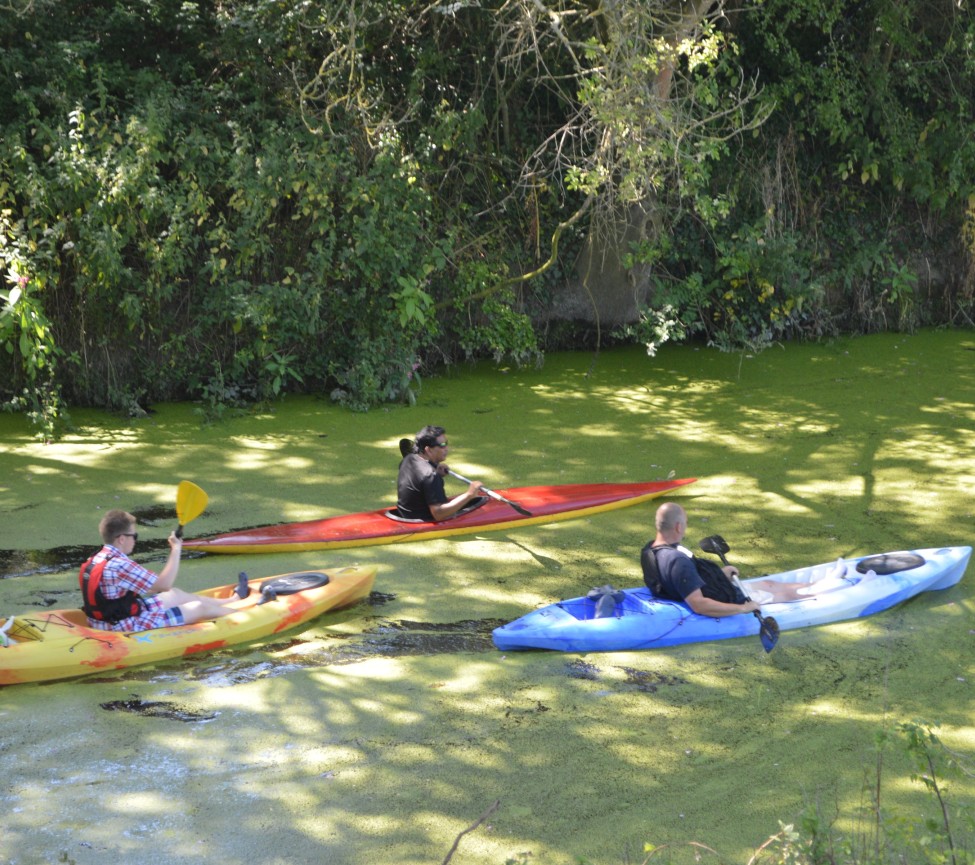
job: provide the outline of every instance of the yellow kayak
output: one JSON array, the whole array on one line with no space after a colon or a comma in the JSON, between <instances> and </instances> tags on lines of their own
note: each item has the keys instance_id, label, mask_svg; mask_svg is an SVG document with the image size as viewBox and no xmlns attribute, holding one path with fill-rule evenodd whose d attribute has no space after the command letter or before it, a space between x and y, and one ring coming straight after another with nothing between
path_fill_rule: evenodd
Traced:
<instances>
[{"instance_id":1,"label":"yellow kayak","mask_svg":"<svg viewBox=\"0 0 975 865\"><path fill-rule=\"evenodd\" d=\"M370 594L376 576L376 567L348 567L334 570L297 572L253 582L250 596L237 602L235 612L214 621L135 632L106 631L89 628L87 618L80 609L35 611L11 617L0 622L0 685L66 679L210 651L271 636L306 623L327 611L348 606ZM236 584L207 589L198 594L221 598L230 597Z\"/></svg>"}]
</instances>

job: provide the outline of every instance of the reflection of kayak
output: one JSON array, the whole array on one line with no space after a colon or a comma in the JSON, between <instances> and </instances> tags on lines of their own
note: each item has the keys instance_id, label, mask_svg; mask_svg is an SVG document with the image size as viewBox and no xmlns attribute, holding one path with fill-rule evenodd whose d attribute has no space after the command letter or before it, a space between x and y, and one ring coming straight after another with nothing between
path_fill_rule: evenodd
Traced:
<instances>
[{"instance_id":1,"label":"reflection of kayak","mask_svg":"<svg viewBox=\"0 0 975 865\"><path fill-rule=\"evenodd\" d=\"M329 610L346 607L370 594L377 569L349 567L335 570L304 572L252 581L251 596L240 601L238 611L214 621L128 633L91 629L81 609L29 612L0 624L11 644L0 647L0 685L70 678L209 651L270 636L307 622ZM222 598L229 597L236 584L207 589L199 594ZM277 598L261 602L267 585L273 585Z\"/></svg>"},{"instance_id":2,"label":"reflection of kayak","mask_svg":"<svg viewBox=\"0 0 975 865\"><path fill-rule=\"evenodd\" d=\"M430 539L564 520L633 505L668 493L693 482L694 478L658 482L586 484L522 487L499 491L504 497L517 503L532 514L528 516L519 513L509 505L492 499L476 510L440 523L398 521L387 516L390 508L311 521L263 527L218 535L208 539L186 540L184 549L218 553L292 552L397 543Z\"/></svg>"},{"instance_id":3,"label":"reflection of kayak","mask_svg":"<svg viewBox=\"0 0 975 865\"><path fill-rule=\"evenodd\" d=\"M611 597L601 603L599 597L581 597L546 606L494 630L493 641L500 650L541 649L582 652L648 649L683 643L714 640L758 634L759 622L751 613L715 619L694 614L684 603L655 599L645 587L615 591L609 586ZM899 552L847 560L845 577L833 577L837 561L799 569L763 578L787 582L821 582L814 594L798 602L768 604L762 607L763 615L774 617L782 631L872 615L925 591L945 589L956 584L963 576L973 548L966 546ZM605 616L595 617L597 603Z\"/></svg>"}]
</instances>

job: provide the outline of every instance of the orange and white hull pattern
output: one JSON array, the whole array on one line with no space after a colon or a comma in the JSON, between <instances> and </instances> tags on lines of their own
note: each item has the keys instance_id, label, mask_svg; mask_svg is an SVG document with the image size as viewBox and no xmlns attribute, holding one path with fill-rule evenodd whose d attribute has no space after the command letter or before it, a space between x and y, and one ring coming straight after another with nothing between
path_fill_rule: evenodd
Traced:
<instances>
[{"instance_id":1,"label":"orange and white hull pattern","mask_svg":"<svg viewBox=\"0 0 975 865\"><path fill-rule=\"evenodd\" d=\"M6 639L0 640L0 685L57 680L156 662L265 638L304 624L328 611L346 607L367 596L372 589L376 574L376 567L348 567L339 569L283 575L253 581L250 596L237 602L234 613L212 621L136 632L106 631L90 628L81 609L33 611L0 621L0 629ZM261 585L276 578L326 574L329 580L324 585L278 596L261 604ZM230 597L237 583L205 590L199 594L220 598Z\"/></svg>"}]
</instances>

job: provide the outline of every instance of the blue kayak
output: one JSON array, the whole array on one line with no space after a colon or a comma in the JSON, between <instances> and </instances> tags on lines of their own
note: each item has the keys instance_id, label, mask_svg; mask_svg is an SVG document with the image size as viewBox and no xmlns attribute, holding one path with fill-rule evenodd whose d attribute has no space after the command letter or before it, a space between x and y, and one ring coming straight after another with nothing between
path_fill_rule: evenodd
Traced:
<instances>
[{"instance_id":1,"label":"blue kayak","mask_svg":"<svg viewBox=\"0 0 975 865\"><path fill-rule=\"evenodd\" d=\"M549 649L570 652L594 652L639 650L688 643L758 635L760 624L750 612L718 619L693 613L686 604L657 598L645 587L615 590L608 586L584 596L548 605L494 630L493 641L499 650ZM966 546L901 551L825 563L756 579L810 583L809 596L799 601L763 605L762 615L775 618L781 630L801 628L868 616L893 607L922 592L946 589L958 583L964 575L973 548ZM745 592L755 580L744 580Z\"/></svg>"}]
</instances>

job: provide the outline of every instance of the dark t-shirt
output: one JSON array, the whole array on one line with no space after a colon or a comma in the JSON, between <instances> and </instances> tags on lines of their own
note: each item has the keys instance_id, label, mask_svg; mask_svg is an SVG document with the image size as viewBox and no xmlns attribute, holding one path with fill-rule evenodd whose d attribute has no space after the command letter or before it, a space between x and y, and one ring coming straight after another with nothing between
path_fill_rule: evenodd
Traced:
<instances>
[{"instance_id":1,"label":"dark t-shirt","mask_svg":"<svg viewBox=\"0 0 975 865\"><path fill-rule=\"evenodd\" d=\"M695 590L704 588L706 584L698 572L694 558L670 546L659 546L654 553L652 540L642 549L641 560L646 580L653 571L647 557L656 555L656 571L658 572L662 589L661 595L672 600L683 600Z\"/></svg>"},{"instance_id":2,"label":"dark t-shirt","mask_svg":"<svg viewBox=\"0 0 975 865\"><path fill-rule=\"evenodd\" d=\"M434 521L429 504L442 504L448 501L445 490L443 477L437 473L436 466L420 454L408 454L400 464L397 484L398 496L397 506L400 516L406 519L418 519L428 521Z\"/></svg>"},{"instance_id":3,"label":"dark t-shirt","mask_svg":"<svg viewBox=\"0 0 975 865\"><path fill-rule=\"evenodd\" d=\"M699 588L704 596L726 603L743 605L747 600L744 594L728 577L716 563L693 556L686 548L678 545L659 546L655 553L652 540L642 549L641 558L645 581L655 595L670 600L686 600L687 596ZM659 587L656 583L655 577L659 577Z\"/></svg>"}]
</instances>

